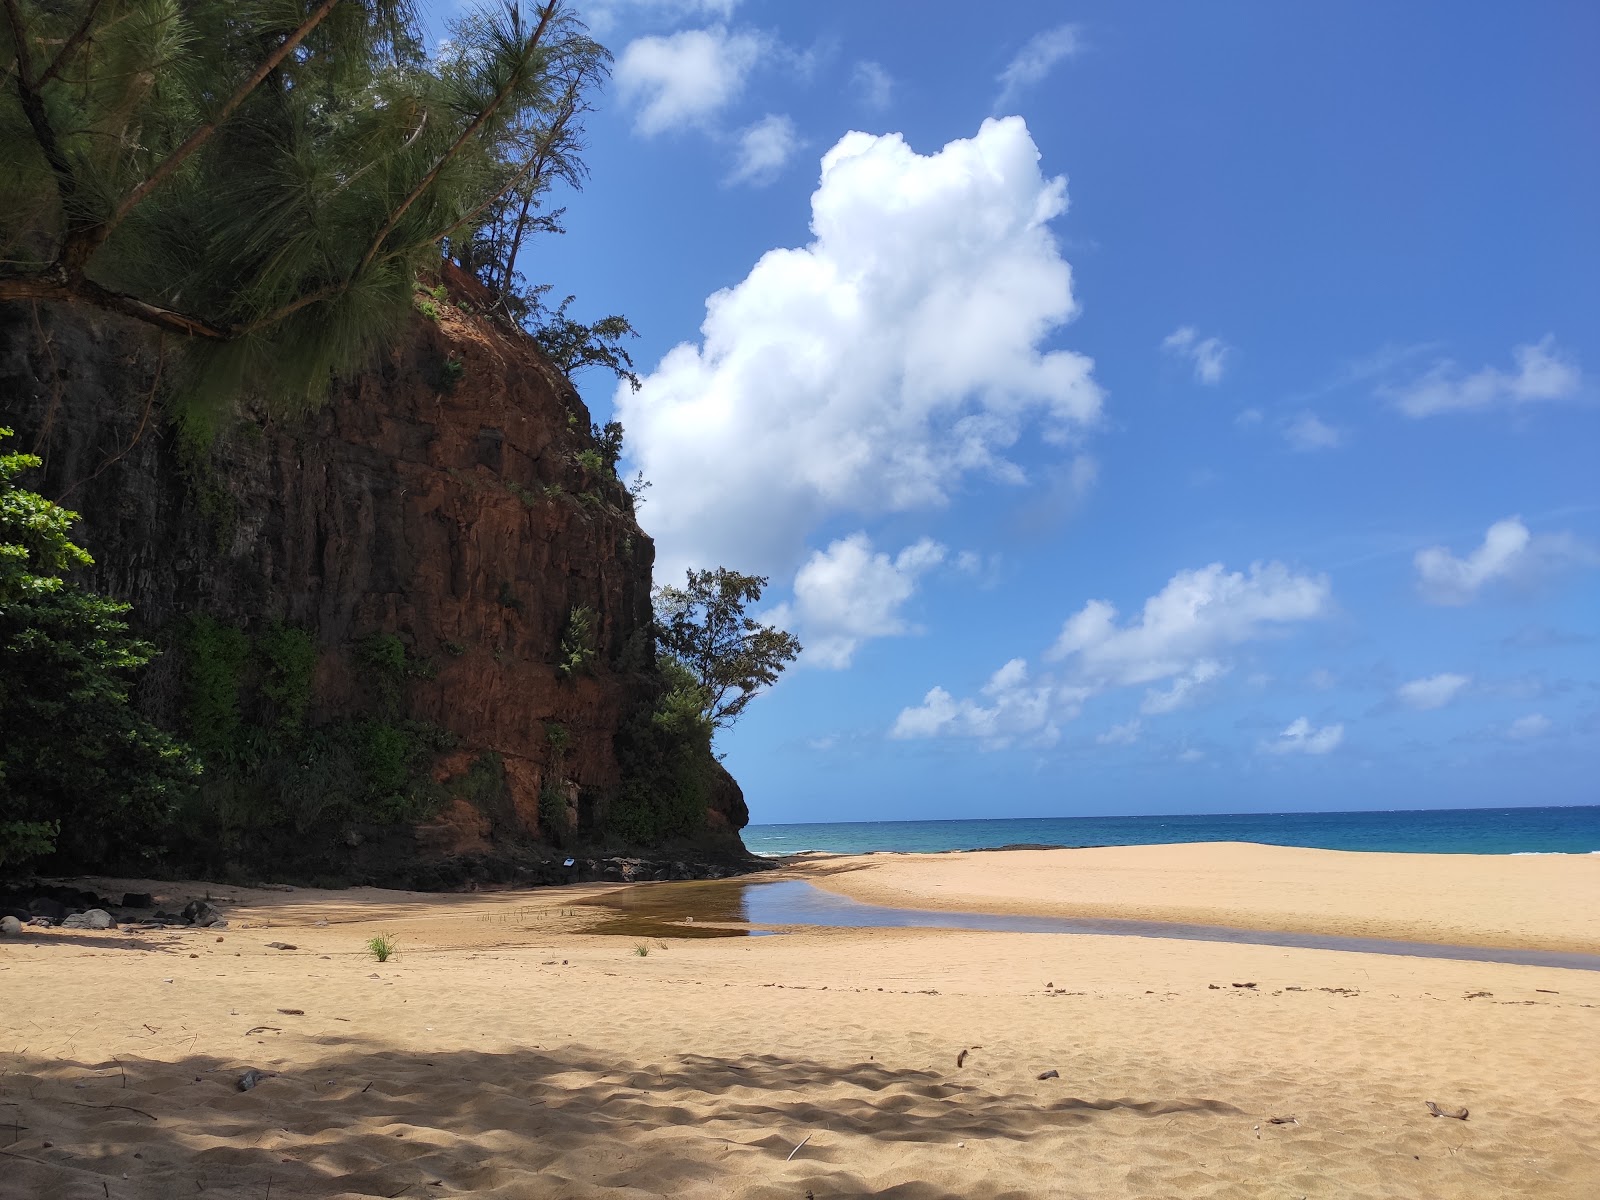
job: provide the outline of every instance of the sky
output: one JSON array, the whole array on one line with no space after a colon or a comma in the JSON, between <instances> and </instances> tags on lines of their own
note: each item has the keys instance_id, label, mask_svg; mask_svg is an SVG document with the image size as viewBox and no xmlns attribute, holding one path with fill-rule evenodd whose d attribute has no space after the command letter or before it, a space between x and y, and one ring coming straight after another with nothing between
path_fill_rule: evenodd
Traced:
<instances>
[{"instance_id":1,"label":"sky","mask_svg":"<svg viewBox=\"0 0 1600 1200\"><path fill-rule=\"evenodd\" d=\"M637 393L595 372L577 380L597 418L624 421L628 467L652 481L639 519L657 541L657 583L716 564L770 577L762 612L802 638L803 658L718 741L759 822L1600 803L1600 71L1600 7L1590 3L1038 3L800 4L730 0L590 0L584 13L616 64L589 124L588 186L567 202L567 233L532 246L519 265L588 317L624 312L639 329Z\"/></svg>"}]
</instances>

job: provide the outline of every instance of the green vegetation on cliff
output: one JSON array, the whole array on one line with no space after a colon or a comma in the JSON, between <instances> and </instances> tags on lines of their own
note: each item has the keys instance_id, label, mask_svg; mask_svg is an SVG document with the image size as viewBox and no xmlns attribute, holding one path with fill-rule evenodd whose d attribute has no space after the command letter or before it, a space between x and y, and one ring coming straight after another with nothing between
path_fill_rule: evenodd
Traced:
<instances>
[{"instance_id":1,"label":"green vegetation on cliff","mask_svg":"<svg viewBox=\"0 0 1600 1200\"><path fill-rule=\"evenodd\" d=\"M17 485L16 476L41 464L37 457L4 452L0 446L0 734L0 866L51 854L78 861L102 860L114 847L130 862L163 824L198 772L187 750L149 722L129 703L133 676L152 658L154 647L130 635L124 616L130 607L71 584L63 575L90 562L89 555L67 537L77 515ZM0 442L12 433L0 428Z\"/></svg>"}]
</instances>

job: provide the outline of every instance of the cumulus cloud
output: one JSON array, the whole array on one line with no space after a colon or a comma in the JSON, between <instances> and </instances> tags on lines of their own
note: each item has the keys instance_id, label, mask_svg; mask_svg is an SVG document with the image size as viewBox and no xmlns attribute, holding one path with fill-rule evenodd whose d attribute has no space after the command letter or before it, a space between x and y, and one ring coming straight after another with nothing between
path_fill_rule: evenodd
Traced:
<instances>
[{"instance_id":1,"label":"cumulus cloud","mask_svg":"<svg viewBox=\"0 0 1600 1200\"><path fill-rule=\"evenodd\" d=\"M1026 429L1063 446L1098 420L1102 399L1087 356L1040 346L1076 313L1071 273L1047 224L1066 209L1065 182L1041 175L1038 151L1021 118L985 121L977 134L926 156L914 152L900 135L847 134L826 154L812 203L811 244L767 252L741 282L709 298L700 341L671 349L636 392L619 386L614 405L630 436L632 463L653 481L651 504L663 575L677 575L684 565L728 563L769 575L790 569L815 523L841 513L880 513L940 507L969 475L1021 483L1024 474L1005 455Z\"/></svg>"},{"instance_id":2,"label":"cumulus cloud","mask_svg":"<svg viewBox=\"0 0 1600 1200\"><path fill-rule=\"evenodd\" d=\"M1162 350L1189 363L1198 382L1208 385L1217 385L1223 377L1225 361L1230 348L1217 337L1202 338L1192 326L1181 326L1162 341Z\"/></svg>"},{"instance_id":3,"label":"cumulus cloud","mask_svg":"<svg viewBox=\"0 0 1600 1200\"><path fill-rule=\"evenodd\" d=\"M1133 744L1138 738L1142 728L1142 722L1138 717L1122 724L1114 725L1096 737L1096 743L1104 745L1126 745Z\"/></svg>"},{"instance_id":4,"label":"cumulus cloud","mask_svg":"<svg viewBox=\"0 0 1600 1200\"><path fill-rule=\"evenodd\" d=\"M861 101L869 110L880 111L888 107L892 97L893 79L882 65L873 61L863 61L855 64L851 78L852 85Z\"/></svg>"},{"instance_id":5,"label":"cumulus cloud","mask_svg":"<svg viewBox=\"0 0 1600 1200\"><path fill-rule=\"evenodd\" d=\"M1472 411L1565 399L1577 394L1583 379L1577 363L1556 346L1553 334L1538 341L1513 348L1514 370L1509 372L1488 365L1472 373L1463 373L1453 361L1443 359L1421 377L1405 385L1383 389L1405 415L1418 418L1449 412Z\"/></svg>"},{"instance_id":6,"label":"cumulus cloud","mask_svg":"<svg viewBox=\"0 0 1600 1200\"><path fill-rule=\"evenodd\" d=\"M1397 689L1396 695L1401 702L1414 709L1429 710L1440 708L1448 704L1470 685L1471 678L1465 675L1450 673L1442 673L1417 679L1403 684Z\"/></svg>"},{"instance_id":7,"label":"cumulus cloud","mask_svg":"<svg viewBox=\"0 0 1600 1200\"><path fill-rule=\"evenodd\" d=\"M1464 557L1457 557L1447 546L1433 546L1417 552L1414 559L1419 588L1428 602L1444 605L1461 605L1473 600L1483 588L1498 583L1527 584L1568 567L1600 565L1600 551L1567 533L1533 534L1517 515L1494 523L1487 529L1483 542Z\"/></svg>"},{"instance_id":8,"label":"cumulus cloud","mask_svg":"<svg viewBox=\"0 0 1600 1200\"><path fill-rule=\"evenodd\" d=\"M1057 671L1033 678L1024 659L1012 659L984 688L981 699L957 699L941 686L929 691L920 706L903 710L893 732L899 737L972 736L991 738L1051 730L1077 715L1086 700L1114 688L1147 686L1140 710L1146 715L1169 713L1191 701L1202 688L1228 671L1223 657L1230 648L1326 613L1332 601L1326 577L1295 574L1281 563L1254 564L1247 573L1227 572L1220 563L1176 573L1161 592L1147 600L1136 619L1119 624L1116 608L1104 600L1093 600L1068 619L1045 659L1062 664Z\"/></svg>"},{"instance_id":9,"label":"cumulus cloud","mask_svg":"<svg viewBox=\"0 0 1600 1200\"><path fill-rule=\"evenodd\" d=\"M940 686L930 689L919 706L904 709L898 716L890 736L903 739L954 736L976 738L991 748L1007 746L1020 739L1031 745L1051 745L1059 738L1058 715L1074 716L1085 694L1081 689L1061 687L1049 680L1033 681L1024 658L1014 659L999 668L981 690L979 699L957 699Z\"/></svg>"},{"instance_id":10,"label":"cumulus cloud","mask_svg":"<svg viewBox=\"0 0 1600 1200\"><path fill-rule=\"evenodd\" d=\"M787 115L769 115L739 132L736 163L728 179L728 183L749 183L756 186L763 186L772 182L787 163L800 144L793 121Z\"/></svg>"},{"instance_id":11,"label":"cumulus cloud","mask_svg":"<svg viewBox=\"0 0 1600 1200\"><path fill-rule=\"evenodd\" d=\"M1313 727L1307 718L1301 717L1295 720L1272 741L1262 743L1261 748L1264 752L1274 754L1294 754L1323 755L1335 749L1343 740L1344 728L1342 724L1331 724L1319 728Z\"/></svg>"},{"instance_id":12,"label":"cumulus cloud","mask_svg":"<svg viewBox=\"0 0 1600 1200\"><path fill-rule=\"evenodd\" d=\"M1304 452L1336 448L1344 444L1345 436L1342 431L1326 423L1310 411L1306 411L1287 421L1283 427L1284 437L1293 450Z\"/></svg>"},{"instance_id":13,"label":"cumulus cloud","mask_svg":"<svg viewBox=\"0 0 1600 1200\"><path fill-rule=\"evenodd\" d=\"M1000 88L994 107L999 110L1012 103L1022 91L1046 78L1056 64L1079 53L1082 48L1077 26L1066 24L1034 35L1013 58L997 78Z\"/></svg>"},{"instance_id":14,"label":"cumulus cloud","mask_svg":"<svg viewBox=\"0 0 1600 1200\"><path fill-rule=\"evenodd\" d=\"M1321 616L1327 611L1332 591L1325 576L1296 575L1281 563L1253 564L1247 573L1229 572L1219 563L1176 573L1161 592L1147 599L1138 618L1119 626L1115 607L1105 600L1092 600L1066 621L1047 658L1070 661L1076 676L1099 687L1137 685L1185 676L1203 683L1221 671L1215 660L1221 650L1266 635L1272 628Z\"/></svg>"},{"instance_id":15,"label":"cumulus cloud","mask_svg":"<svg viewBox=\"0 0 1600 1200\"><path fill-rule=\"evenodd\" d=\"M638 38L628 44L616 61L614 76L622 103L637 106L634 129L644 137L703 125L741 94L748 73L766 51L763 39L751 33L730 33L722 26L684 31L669 35Z\"/></svg>"},{"instance_id":16,"label":"cumulus cloud","mask_svg":"<svg viewBox=\"0 0 1600 1200\"><path fill-rule=\"evenodd\" d=\"M849 666L859 646L868 639L902 635L916 631L901 617L901 609L912 596L921 577L946 559L946 547L925 537L894 556L875 551L866 533L856 533L814 553L798 570L793 587L794 603L771 615L773 624L796 626L805 645L804 662L838 670Z\"/></svg>"}]
</instances>

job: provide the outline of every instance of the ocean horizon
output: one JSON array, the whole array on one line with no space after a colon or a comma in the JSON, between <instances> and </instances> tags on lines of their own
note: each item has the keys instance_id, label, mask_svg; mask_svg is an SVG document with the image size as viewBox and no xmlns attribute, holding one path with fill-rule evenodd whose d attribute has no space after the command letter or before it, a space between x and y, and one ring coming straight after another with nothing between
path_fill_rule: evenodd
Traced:
<instances>
[{"instance_id":1,"label":"ocean horizon","mask_svg":"<svg viewBox=\"0 0 1600 1200\"><path fill-rule=\"evenodd\" d=\"M747 847L757 855L773 857L805 852L857 854L886 852L933 853L1024 845L1080 847L1205 842L1242 842L1338 850L1416 853L1487 854L1600 854L1600 805L1581 806L1300 813L1192 814L819 823L751 824L742 833Z\"/></svg>"}]
</instances>

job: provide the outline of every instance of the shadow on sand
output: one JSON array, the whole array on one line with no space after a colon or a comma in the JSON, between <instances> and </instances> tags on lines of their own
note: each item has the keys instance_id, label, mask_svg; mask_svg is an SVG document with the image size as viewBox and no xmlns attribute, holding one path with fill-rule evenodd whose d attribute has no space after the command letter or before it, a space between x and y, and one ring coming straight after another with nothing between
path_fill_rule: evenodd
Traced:
<instances>
[{"instance_id":1,"label":"shadow on sand","mask_svg":"<svg viewBox=\"0 0 1600 1200\"><path fill-rule=\"evenodd\" d=\"M306 1064L281 1066L248 1092L236 1087L246 1064L205 1057L86 1064L14 1054L0 1060L0 1190L7 1195L76 1200L201 1196L283 1200L293 1197L491 1195L579 1197L633 1187L651 1195L827 1196L877 1194L912 1200L943 1200L956 1195L933 1183L904 1182L879 1190L853 1169L864 1160L859 1140L955 1147L965 1140L1029 1141L1039 1134L1117 1117L1212 1120L1241 1114L1231 1105L1206 1098L1089 1098L1066 1095L1064 1081L975 1082L929 1070L894 1068L874 1062L834 1065L770 1055L732 1059L690 1055L657 1064L606 1063L581 1048L559 1051L398 1053L342 1038Z\"/></svg>"}]
</instances>

